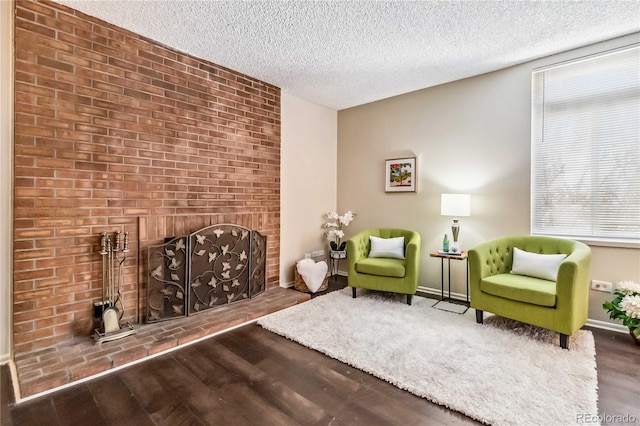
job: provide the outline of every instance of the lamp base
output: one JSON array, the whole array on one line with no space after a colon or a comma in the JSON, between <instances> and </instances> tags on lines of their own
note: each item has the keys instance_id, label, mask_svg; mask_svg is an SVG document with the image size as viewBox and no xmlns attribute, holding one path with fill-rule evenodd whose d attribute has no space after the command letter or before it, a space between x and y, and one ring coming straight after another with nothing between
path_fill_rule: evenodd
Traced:
<instances>
[{"instance_id":1,"label":"lamp base","mask_svg":"<svg viewBox=\"0 0 640 426\"><path fill-rule=\"evenodd\" d=\"M454 217L451 229L452 231L453 236L453 240L450 245L449 251L453 253L459 253L460 251L460 247L458 241L459 232L460 228L458 219Z\"/></svg>"}]
</instances>

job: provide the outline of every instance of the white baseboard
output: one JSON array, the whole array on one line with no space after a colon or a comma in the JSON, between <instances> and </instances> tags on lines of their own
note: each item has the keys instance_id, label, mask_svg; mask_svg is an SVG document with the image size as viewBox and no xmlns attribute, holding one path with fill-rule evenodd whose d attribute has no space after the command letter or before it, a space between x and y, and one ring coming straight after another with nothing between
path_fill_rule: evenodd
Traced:
<instances>
[{"instance_id":1,"label":"white baseboard","mask_svg":"<svg viewBox=\"0 0 640 426\"><path fill-rule=\"evenodd\" d=\"M429 287L421 286L419 285L417 289L417 293L423 293L436 296L441 297L442 293L441 289L437 289ZM462 293L451 292L450 295L451 299L463 301L467 301L467 295ZM449 292L445 290L445 296L449 298Z\"/></svg>"},{"instance_id":2,"label":"white baseboard","mask_svg":"<svg viewBox=\"0 0 640 426\"><path fill-rule=\"evenodd\" d=\"M629 329L623 325L609 322L605 321L591 319L587 319L586 325L590 327L602 329L612 331L624 333L629 333Z\"/></svg>"},{"instance_id":3,"label":"white baseboard","mask_svg":"<svg viewBox=\"0 0 640 426\"><path fill-rule=\"evenodd\" d=\"M10 354L4 354L0 355L0 365L2 365L6 364L10 362L11 358Z\"/></svg>"}]
</instances>

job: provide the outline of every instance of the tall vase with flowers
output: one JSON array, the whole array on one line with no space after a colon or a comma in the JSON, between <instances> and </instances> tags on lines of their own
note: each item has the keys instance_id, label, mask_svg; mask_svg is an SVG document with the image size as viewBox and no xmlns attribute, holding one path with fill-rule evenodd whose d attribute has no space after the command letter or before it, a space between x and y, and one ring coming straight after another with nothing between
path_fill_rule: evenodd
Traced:
<instances>
[{"instance_id":1,"label":"tall vase with flowers","mask_svg":"<svg viewBox=\"0 0 640 426\"><path fill-rule=\"evenodd\" d=\"M603 308L606 309L611 319L618 319L622 321L623 325L627 326L635 344L640 346L640 284L632 281L622 281L618 283L614 292L614 300L603 303Z\"/></svg>"},{"instance_id":2,"label":"tall vase with flowers","mask_svg":"<svg viewBox=\"0 0 640 426\"><path fill-rule=\"evenodd\" d=\"M325 215L330 220L324 224L323 228L326 229L325 234L330 243L331 250L336 251L344 251L346 247L346 241L342 241L345 235L343 228L349 225L355 219L355 213L348 211L344 214L339 216L337 212L330 212Z\"/></svg>"}]
</instances>

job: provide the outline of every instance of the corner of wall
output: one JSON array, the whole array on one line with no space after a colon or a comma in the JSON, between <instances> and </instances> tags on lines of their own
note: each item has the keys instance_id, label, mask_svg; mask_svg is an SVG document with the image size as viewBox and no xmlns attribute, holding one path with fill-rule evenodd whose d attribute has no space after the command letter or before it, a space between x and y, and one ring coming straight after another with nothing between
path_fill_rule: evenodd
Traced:
<instances>
[{"instance_id":1,"label":"corner of wall","mask_svg":"<svg viewBox=\"0 0 640 426\"><path fill-rule=\"evenodd\" d=\"M326 247L322 226L324 220L323 213L336 208L337 198L337 111L282 93L281 100L282 131L281 136L281 235L280 258L280 286L285 287L293 284L293 265L307 252L321 250Z\"/></svg>"},{"instance_id":2,"label":"corner of wall","mask_svg":"<svg viewBox=\"0 0 640 426\"><path fill-rule=\"evenodd\" d=\"M11 359L12 325L12 213L13 151L13 104L14 28L13 14L14 8L14 0L0 2L0 20L1 24L0 49L0 107L0 159L0 181L2 197L0 216L0 284L0 363L5 363Z\"/></svg>"}]
</instances>

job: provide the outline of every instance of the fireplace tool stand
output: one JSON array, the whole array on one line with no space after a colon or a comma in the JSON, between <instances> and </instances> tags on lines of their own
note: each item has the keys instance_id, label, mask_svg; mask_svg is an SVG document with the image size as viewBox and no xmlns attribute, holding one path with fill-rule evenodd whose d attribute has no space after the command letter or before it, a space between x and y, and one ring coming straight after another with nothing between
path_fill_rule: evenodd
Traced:
<instances>
[{"instance_id":1,"label":"fireplace tool stand","mask_svg":"<svg viewBox=\"0 0 640 426\"><path fill-rule=\"evenodd\" d=\"M95 329L94 340L98 344L119 339L137 333L132 324L128 323L121 325L124 312L123 296L121 290L123 278L123 267L128 251L128 232L124 232L124 241L121 241L121 233L117 230L113 242L106 233L102 233L100 253L103 261L103 273L102 300L94 303L94 316L101 319L101 328Z\"/></svg>"}]
</instances>

